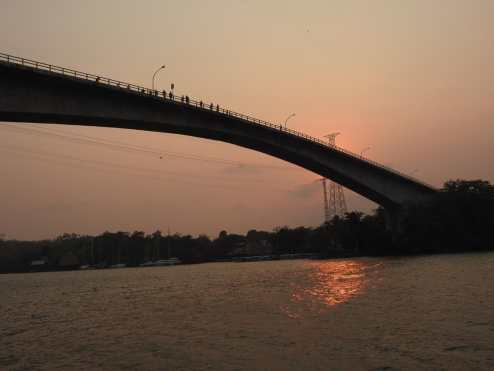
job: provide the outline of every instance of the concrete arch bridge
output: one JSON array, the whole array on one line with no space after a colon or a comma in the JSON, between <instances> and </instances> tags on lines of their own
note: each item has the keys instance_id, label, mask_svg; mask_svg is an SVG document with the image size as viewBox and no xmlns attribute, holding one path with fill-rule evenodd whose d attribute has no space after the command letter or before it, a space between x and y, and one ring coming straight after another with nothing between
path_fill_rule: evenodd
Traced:
<instances>
[{"instance_id":1,"label":"concrete arch bridge","mask_svg":"<svg viewBox=\"0 0 494 371\"><path fill-rule=\"evenodd\" d=\"M390 216L391 226L395 224L401 211L406 205L424 202L437 192L435 188L409 176L308 135L200 101L181 97L86 73L0 53L0 121L67 124L121 128L180 134L222 141L264 153L292 163L332 180L383 206Z\"/></svg>"}]
</instances>

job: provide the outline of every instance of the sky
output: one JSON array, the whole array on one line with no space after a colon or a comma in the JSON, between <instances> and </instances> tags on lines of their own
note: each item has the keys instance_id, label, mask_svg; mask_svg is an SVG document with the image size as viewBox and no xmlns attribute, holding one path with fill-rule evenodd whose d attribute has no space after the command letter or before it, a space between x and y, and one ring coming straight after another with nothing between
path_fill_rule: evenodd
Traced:
<instances>
[{"instance_id":1,"label":"sky","mask_svg":"<svg viewBox=\"0 0 494 371\"><path fill-rule=\"evenodd\" d=\"M449 179L482 179L494 182L493 154L494 124L494 26L494 3L490 0L413 0L235 1L95 0L0 0L0 52L150 87L153 73L163 63L167 67L157 74L156 88L167 89L174 82L176 91L278 124L294 113L287 126L317 137L340 131L336 144L367 157L439 187ZM323 222L322 188L317 175L267 155L220 142L170 134L78 126L0 123L0 206L0 233L8 238L25 239L53 238L62 233L97 234L107 231L160 231L216 237L220 230L241 234L251 229L270 230L278 226L317 226ZM370 212L376 205L345 189L349 209Z\"/></svg>"}]
</instances>

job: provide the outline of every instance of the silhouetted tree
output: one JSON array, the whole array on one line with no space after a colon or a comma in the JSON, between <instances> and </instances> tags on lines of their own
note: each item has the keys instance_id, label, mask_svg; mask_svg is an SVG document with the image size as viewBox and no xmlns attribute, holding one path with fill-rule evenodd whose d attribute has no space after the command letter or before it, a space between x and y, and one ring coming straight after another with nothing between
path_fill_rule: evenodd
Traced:
<instances>
[{"instance_id":1,"label":"silhouetted tree","mask_svg":"<svg viewBox=\"0 0 494 371\"><path fill-rule=\"evenodd\" d=\"M313 252L325 257L337 257L362 255L408 254L469 251L494 249L494 216L494 186L484 180L451 180L426 204L408 206L404 208L400 234L392 241L384 210L378 207L370 216L359 212L349 212L342 217L336 216L327 223L313 229L304 227L290 228L286 226L276 228L271 232L249 230L246 235L229 234L224 229L213 242L205 234L195 238L189 235L162 236L160 230L148 235L141 231L127 232L105 232L95 237L65 233L52 240L32 241L19 241L0 238L0 272L14 272L29 271L33 260L46 260L49 269L59 269L62 257L65 261L77 261L81 264L98 264L102 266L120 263L136 266L148 260L169 257L169 253L187 263L203 262L238 255L264 255Z\"/></svg>"}]
</instances>

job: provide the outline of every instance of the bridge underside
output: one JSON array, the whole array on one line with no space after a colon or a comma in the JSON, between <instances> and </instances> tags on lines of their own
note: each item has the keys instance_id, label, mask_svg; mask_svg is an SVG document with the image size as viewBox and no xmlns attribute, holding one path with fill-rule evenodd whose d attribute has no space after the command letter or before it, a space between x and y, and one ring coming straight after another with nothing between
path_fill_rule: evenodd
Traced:
<instances>
[{"instance_id":1,"label":"bridge underside","mask_svg":"<svg viewBox=\"0 0 494 371\"><path fill-rule=\"evenodd\" d=\"M121 128L180 134L222 141L268 154L297 165L334 181L358 193L382 206L391 213L408 204L422 202L431 197L436 191L432 188L334 148L270 127L255 124L211 110L193 107L181 103L148 96L93 82L7 64L0 62L0 121L69 124Z\"/></svg>"}]
</instances>

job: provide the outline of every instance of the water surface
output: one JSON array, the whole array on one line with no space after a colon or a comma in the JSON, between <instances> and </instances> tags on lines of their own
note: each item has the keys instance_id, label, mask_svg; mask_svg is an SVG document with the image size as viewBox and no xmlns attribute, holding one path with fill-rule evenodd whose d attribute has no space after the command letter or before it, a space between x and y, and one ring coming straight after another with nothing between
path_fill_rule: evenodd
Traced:
<instances>
[{"instance_id":1,"label":"water surface","mask_svg":"<svg viewBox=\"0 0 494 371\"><path fill-rule=\"evenodd\" d=\"M316 261L305 260L244 263L221 263L168 267L0 275L0 370L68 370L75 369L120 370L354 370L395 369L493 370L494 364L494 254L469 254L396 259L380 258Z\"/></svg>"}]
</instances>

